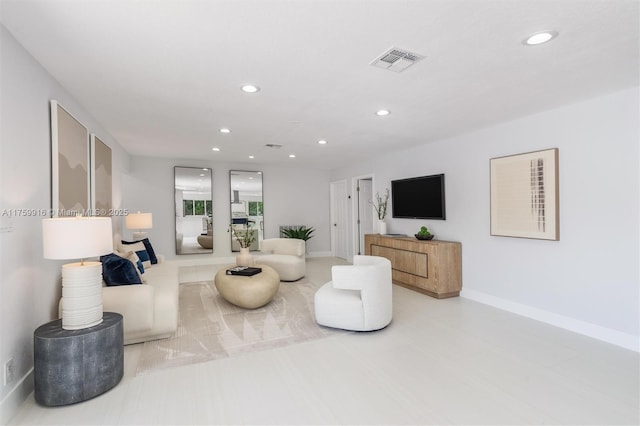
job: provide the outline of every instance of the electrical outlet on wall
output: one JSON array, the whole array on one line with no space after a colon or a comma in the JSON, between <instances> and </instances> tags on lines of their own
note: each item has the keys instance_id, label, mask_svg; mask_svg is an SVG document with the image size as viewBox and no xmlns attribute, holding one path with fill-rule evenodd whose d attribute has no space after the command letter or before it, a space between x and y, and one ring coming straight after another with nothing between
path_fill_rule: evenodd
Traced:
<instances>
[{"instance_id":1,"label":"electrical outlet on wall","mask_svg":"<svg viewBox=\"0 0 640 426\"><path fill-rule=\"evenodd\" d=\"M15 379L15 363L13 358L12 358L5 362L4 367L4 386L7 386L13 383Z\"/></svg>"},{"instance_id":2,"label":"electrical outlet on wall","mask_svg":"<svg viewBox=\"0 0 640 426\"><path fill-rule=\"evenodd\" d=\"M13 232L14 228L13 227L13 223L12 218L1 214L0 219L0 233L6 233Z\"/></svg>"}]
</instances>

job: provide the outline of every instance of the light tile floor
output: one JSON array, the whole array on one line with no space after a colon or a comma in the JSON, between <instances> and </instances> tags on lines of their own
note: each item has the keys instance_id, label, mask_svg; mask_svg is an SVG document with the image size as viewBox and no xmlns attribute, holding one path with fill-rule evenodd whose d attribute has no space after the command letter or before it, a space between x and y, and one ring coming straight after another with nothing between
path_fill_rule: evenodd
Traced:
<instances>
[{"instance_id":1,"label":"light tile floor","mask_svg":"<svg viewBox=\"0 0 640 426\"><path fill-rule=\"evenodd\" d=\"M347 334L277 349L166 370L136 377L134 373L140 352L140 344L125 347L125 377L119 385L100 397L68 407L48 408L38 406L30 396L10 424L403 424L639 424L639 354L630 351L462 298L438 300L394 285L394 319L390 326L379 332ZM330 280L330 266L339 259L310 258L307 275L316 283ZM193 266L181 271L181 282L210 279L219 266Z\"/></svg>"}]
</instances>

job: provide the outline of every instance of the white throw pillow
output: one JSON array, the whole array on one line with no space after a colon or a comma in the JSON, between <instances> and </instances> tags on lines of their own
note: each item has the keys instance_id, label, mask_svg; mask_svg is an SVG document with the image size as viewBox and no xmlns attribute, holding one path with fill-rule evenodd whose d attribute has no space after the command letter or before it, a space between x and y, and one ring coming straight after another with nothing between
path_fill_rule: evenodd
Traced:
<instances>
[{"instance_id":1,"label":"white throw pillow","mask_svg":"<svg viewBox=\"0 0 640 426\"><path fill-rule=\"evenodd\" d=\"M134 251L142 262L145 269L152 267L151 262L145 246L142 242L138 242L131 244L125 244L119 243L119 251L125 253L130 251Z\"/></svg>"},{"instance_id":2,"label":"white throw pillow","mask_svg":"<svg viewBox=\"0 0 640 426\"><path fill-rule=\"evenodd\" d=\"M141 280L141 282L146 283L146 281L144 277L142 272L140 271L138 267L138 263L139 259L136 253L132 251L125 252L125 253L118 251L114 251L114 255L115 254L130 261L134 265L135 269L139 276Z\"/></svg>"}]
</instances>

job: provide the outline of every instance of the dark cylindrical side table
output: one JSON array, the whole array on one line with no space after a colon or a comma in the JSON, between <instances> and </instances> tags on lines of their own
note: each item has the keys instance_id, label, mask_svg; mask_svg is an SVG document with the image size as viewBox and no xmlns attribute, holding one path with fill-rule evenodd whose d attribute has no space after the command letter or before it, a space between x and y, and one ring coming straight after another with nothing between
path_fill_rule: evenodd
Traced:
<instances>
[{"instance_id":1,"label":"dark cylindrical side table","mask_svg":"<svg viewBox=\"0 0 640 426\"><path fill-rule=\"evenodd\" d=\"M101 394L114 387L122 379L124 370L123 343L123 316L116 313L104 312L102 324L79 330L62 330L61 320L52 321L37 328L34 333L34 354L35 400L42 405L51 406L67 405L87 400Z\"/></svg>"}]
</instances>

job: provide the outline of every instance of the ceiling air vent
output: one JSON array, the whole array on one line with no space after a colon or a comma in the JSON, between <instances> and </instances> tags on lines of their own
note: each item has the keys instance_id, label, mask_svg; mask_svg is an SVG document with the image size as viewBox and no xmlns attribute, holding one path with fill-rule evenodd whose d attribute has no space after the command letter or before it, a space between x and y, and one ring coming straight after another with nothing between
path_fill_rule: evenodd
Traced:
<instances>
[{"instance_id":1,"label":"ceiling air vent","mask_svg":"<svg viewBox=\"0 0 640 426\"><path fill-rule=\"evenodd\" d=\"M402 72L415 63L425 57L425 56L414 53L401 49L393 47L374 60L371 64L376 67L385 69L396 72Z\"/></svg>"},{"instance_id":2,"label":"ceiling air vent","mask_svg":"<svg viewBox=\"0 0 640 426\"><path fill-rule=\"evenodd\" d=\"M282 145L274 144L266 144L265 147L271 149L278 149L282 148Z\"/></svg>"}]
</instances>

